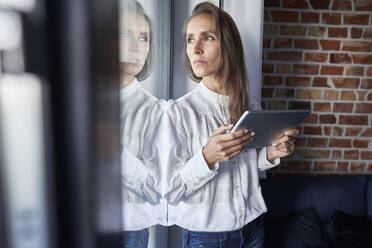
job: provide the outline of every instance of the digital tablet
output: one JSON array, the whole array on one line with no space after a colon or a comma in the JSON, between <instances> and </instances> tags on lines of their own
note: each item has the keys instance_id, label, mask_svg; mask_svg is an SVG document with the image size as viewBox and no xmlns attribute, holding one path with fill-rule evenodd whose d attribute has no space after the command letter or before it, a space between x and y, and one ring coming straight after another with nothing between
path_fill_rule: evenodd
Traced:
<instances>
[{"instance_id":1,"label":"digital tablet","mask_svg":"<svg viewBox=\"0 0 372 248\"><path fill-rule=\"evenodd\" d=\"M251 131L253 131L256 133L251 142L246 145L247 148L258 148L267 146L271 146L274 140L278 138L284 134L284 132L295 128L307 117L310 112L309 110L284 110L280 111L246 111L235 125L231 132L233 132L241 128L245 128Z\"/></svg>"}]
</instances>

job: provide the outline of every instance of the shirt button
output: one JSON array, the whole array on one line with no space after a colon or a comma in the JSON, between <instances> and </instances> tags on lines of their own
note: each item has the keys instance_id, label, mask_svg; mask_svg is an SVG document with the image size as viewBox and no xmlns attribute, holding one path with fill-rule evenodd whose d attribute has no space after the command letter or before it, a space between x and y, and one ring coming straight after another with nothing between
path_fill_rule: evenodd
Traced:
<instances>
[{"instance_id":1,"label":"shirt button","mask_svg":"<svg viewBox=\"0 0 372 248\"><path fill-rule=\"evenodd\" d=\"M240 214L243 214L244 210L242 209L240 209Z\"/></svg>"},{"instance_id":2,"label":"shirt button","mask_svg":"<svg viewBox=\"0 0 372 248\"><path fill-rule=\"evenodd\" d=\"M238 189L239 189L239 185L235 185L235 188Z\"/></svg>"}]
</instances>

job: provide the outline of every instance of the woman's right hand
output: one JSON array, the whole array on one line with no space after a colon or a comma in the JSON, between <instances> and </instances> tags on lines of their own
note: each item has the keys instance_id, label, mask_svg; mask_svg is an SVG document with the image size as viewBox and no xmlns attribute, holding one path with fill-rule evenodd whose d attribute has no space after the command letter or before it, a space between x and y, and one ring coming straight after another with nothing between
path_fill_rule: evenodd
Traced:
<instances>
[{"instance_id":1,"label":"woman's right hand","mask_svg":"<svg viewBox=\"0 0 372 248\"><path fill-rule=\"evenodd\" d=\"M251 141L251 137L254 136L254 132L250 132L246 129L241 129L232 133L227 133L225 132L232 129L232 125L223 125L215 130L205 146L203 148L203 154L204 158L207 163L209 168L215 163L220 162L227 161L238 155L243 150L245 145Z\"/></svg>"}]
</instances>

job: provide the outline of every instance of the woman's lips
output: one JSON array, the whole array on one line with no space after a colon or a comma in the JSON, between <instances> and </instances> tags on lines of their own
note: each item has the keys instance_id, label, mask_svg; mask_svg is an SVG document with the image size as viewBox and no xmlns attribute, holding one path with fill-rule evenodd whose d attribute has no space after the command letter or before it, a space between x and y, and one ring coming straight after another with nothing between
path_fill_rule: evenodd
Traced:
<instances>
[{"instance_id":1,"label":"woman's lips","mask_svg":"<svg viewBox=\"0 0 372 248\"><path fill-rule=\"evenodd\" d=\"M197 60L193 62L196 66L197 65L206 64L206 61L202 60Z\"/></svg>"}]
</instances>

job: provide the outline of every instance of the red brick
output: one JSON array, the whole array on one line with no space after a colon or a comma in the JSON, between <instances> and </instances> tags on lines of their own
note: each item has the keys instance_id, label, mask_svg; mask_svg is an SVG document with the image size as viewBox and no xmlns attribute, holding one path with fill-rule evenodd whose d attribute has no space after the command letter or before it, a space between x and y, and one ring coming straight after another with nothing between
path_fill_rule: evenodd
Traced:
<instances>
[{"instance_id":1,"label":"red brick","mask_svg":"<svg viewBox=\"0 0 372 248\"><path fill-rule=\"evenodd\" d=\"M277 34L278 26L274 24L264 24L264 28L263 32L264 36L276 36Z\"/></svg>"},{"instance_id":2,"label":"red brick","mask_svg":"<svg viewBox=\"0 0 372 248\"><path fill-rule=\"evenodd\" d=\"M331 108L330 107L330 103L314 103L313 107L313 111L320 112L330 112Z\"/></svg>"},{"instance_id":3,"label":"red brick","mask_svg":"<svg viewBox=\"0 0 372 248\"><path fill-rule=\"evenodd\" d=\"M351 140L349 139L330 139L330 145L328 146L332 147L336 147L349 148L351 147Z\"/></svg>"},{"instance_id":4,"label":"red brick","mask_svg":"<svg viewBox=\"0 0 372 248\"><path fill-rule=\"evenodd\" d=\"M271 39L267 38L264 37L263 40L263 48L270 48L271 46Z\"/></svg>"},{"instance_id":5,"label":"red brick","mask_svg":"<svg viewBox=\"0 0 372 248\"><path fill-rule=\"evenodd\" d=\"M351 57L347 54L330 54L330 62L333 63L345 63L350 64L351 62Z\"/></svg>"},{"instance_id":6,"label":"red brick","mask_svg":"<svg viewBox=\"0 0 372 248\"><path fill-rule=\"evenodd\" d=\"M372 113L372 103L357 103L356 106L355 113Z\"/></svg>"},{"instance_id":7,"label":"red brick","mask_svg":"<svg viewBox=\"0 0 372 248\"><path fill-rule=\"evenodd\" d=\"M352 10L352 8L351 1L349 0L334 0L332 7L332 10Z\"/></svg>"},{"instance_id":8,"label":"red brick","mask_svg":"<svg viewBox=\"0 0 372 248\"><path fill-rule=\"evenodd\" d=\"M372 67L369 67L365 70L368 70L366 72L366 76L372 76Z\"/></svg>"},{"instance_id":9,"label":"red brick","mask_svg":"<svg viewBox=\"0 0 372 248\"><path fill-rule=\"evenodd\" d=\"M296 146L297 147L301 147L305 146L306 142L306 139L304 138L296 138L296 144L295 142Z\"/></svg>"},{"instance_id":10,"label":"red brick","mask_svg":"<svg viewBox=\"0 0 372 248\"><path fill-rule=\"evenodd\" d=\"M367 116L349 115L343 116L345 115L341 115L339 118L339 124L352 125L368 125L368 118Z\"/></svg>"},{"instance_id":11,"label":"red brick","mask_svg":"<svg viewBox=\"0 0 372 248\"><path fill-rule=\"evenodd\" d=\"M323 37L325 33L326 29L325 27L315 26L311 26L313 27L309 27L309 36Z\"/></svg>"},{"instance_id":12,"label":"red brick","mask_svg":"<svg viewBox=\"0 0 372 248\"><path fill-rule=\"evenodd\" d=\"M306 89L298 89L297 92L297 98L300 99L321 99L321 92L320 90Z\"/></svg>"},{"instance_id":13,"label":"red brick","mask_svg":"<svg viewBox=\"0 0 372 248\"><path fill-rule=\"evenodd\" d=\"M305 149L298 149L294 152L298 155L303 158L310 159L328 159L330 155L330 151L329 150L319 149L321 150Z\"/></svg>"},{"instance_id":14,"label":"red brick","mask_svg":"<svg viewBox=\"0 0 372 248\"><path fill-rule=\"evenodd\" d=\"M319 118L319 123L326 124L335 124L336 122L336 116L334 115L320 115Z\"/></svg>"},{"instance_id":15,"label":"red brick","mask_svg":"<svg viewBox=\"0 0 372 248\"><path fill-rule=\"evenodd\" d=\"M346 132L345 135L348 136L358 136L359 134L362 130L361 128L346 128Z\"/></svg>"},{"instance_id":16,"label":"red brick","mask_svg":"<svg viewBox=\"0 0 372 248\"><path fill-rule=\"evenodd\" d=\"M341 159L342 158L341 153L341 151L339 150L333 150L332 153L332 159Z\"/></svg>"},{"instance_id":17,"label":"red brick","mask_svg":"<svg viewBox=\"0 0 372 248\"><path fill-rule=\"evenodd\" d=\"M347 162L338 162L337 165L337 170L340 171L347 171L348 169L348 167L349 163Z\"/></svg>"},{"instance_id":18,"label":"red brick","mask_svg":"<svg viewBox=\"0 0 372 248\"><path fill-rule=\"evenodd\" d=\"M280 31L279 31L281 35L285 35L300 36L305 36L306 32L306 26L303 26L299 25L295 26L281 25L280 27Z\"/></svg>"},{"instance_id":19,"label":"red brick","mask_svg":"<svg viewBox=\"0 0 372 248\"><path fill-rule=\"evenodd\" d=\"M274 89L272 88L262 88L261 91L261 96L264 98L270 98L274 95L273 94Z\"/></svg>"},{"instance_id":20,"label":"red brick","mask_svg":"<svg viewBox=\"0 0 372 248\"><path fill-rule=\"evenodd\" d=\"M334 103L333 110L333 112L340 113L340 112L345 113L351 113L353 110L354 104L352 103Z\"/></svg>"},{"instance_id":21,"label":"red brick","mask_svg":"<svg viewBox=\"0 0 372 248\"><path fill-rule=\"evenodd\" d=\"M318 49L318 41L314 39L295 39L294 44L294 48L307 49Z\"/></svg>"},{"instance_id":22,"label":"red brick","mask_svg":"<svg viewBox=\"0 0 372 248\"><path fill-rule=\"evenodd\" d=\"M305 61L318 62L326 62L328 58L328 54L326 53L306 53L305 56Z\"/></svg>"},{"instance_id":23,"label":"red brick","mask_svg":"<svg viewBox=\"0 0 372 248\"><path fill-rule=\"evenodd\" d=\"M304 23L319 23L320 15L319 13L313 12L302 12L301 15L301 22Z\"/></svg>"},{"instance_id":24,"label":"red brick","mask_svg":"<svg viewBox=\"0 0 372 248\"><path fill-rule=\"evenodd\" d=\"M326 138L309 138L308 141L308 147L327 147L328 139Z\"/></svg>"},{"instance_id":25,"label":"red brick","mask_svg":"<svg viewBox=\"0 0 372 248\"><path fill-rule=\"evenodd\" d=\"M330 0L310 0L310 2L314 9L329 9Z\"/></svg>"},{"instance_id":26,"label":"red brick","mask_svg":"<svg viewBox=\"0 0 372 248\"><path fill-rule=\"evenodd\" d=\"M372 39L372 28L366 28L364 29L363 38L366 39Z\"/></svg>"},{"instance_id":27,"label":"red brick","mask_svg":"<svg viewBox=\"0 0 372 248\"><path fill-rule=\"evenodd\" d=\"M277 64L276 67L276 73L283 74L289 74L290 72L290 64Z\"/></svg>"},{"instance_id":28,"label":"red brick","mask_svg":"<svg viewBox=\"0 0 372 248\"><path fill-rule=\"evenodd\" d=\"M294 92L296 92L292 89L281 88L277 88L275 92L275 96L279 98L293 98L294 96Z\"/></svg>"},{"instance_id":29,"label":"red brick","mask_svg":"<svg viewBox=\"0 0 372 248\"><path fill-rule=\"evenodd\" d=\"M299 109L303 110L306 109L310 110L311 108L311 104L310 102L296 101L290 101L289 104L289 109Z\"/></svg>"},{"instance_id":30,"label":"red brick","mask_svg":"<svg viewBox=\"0 0 372 248\"><path fill-rule=\"evenodd\" d=\"M372 137L372 128L368 128L360 135L363 137Z\"/></svg>"},{"instance_id":31,"label":"red brick","mask_svg":"<svg viewBox=\"0 0 372 248\"><path fill-rule=\"evenodd\" d=\"M314 170L319 171L334 171L336 167L336 162L330 161L331 162L327 161L328 162L317 162L316 161Z\"/></svg>"},{"instance_id":32,"label":"red brick","mask_svg":"<svg viewBox=\"0 0 372 248\"><path fill-rule=\"evenodd\" d=\"M293 67L293 73L296 74L318 74L319 72L319 65L314 65L298 64L294 64Z\"/></svg>"},{"instance_id":33,"label":"red brick","mask_svg":"<svg viewBox=\"0 0 372 248\"><path fill-rule=\"evenodd\" d=\"M364 89L372 89L372 79L363 79L362 81L361 88Z\"/></svg>"},{"instance_id":34,"label":"red brick","mask_svg":"<svg viewBox=\"0 0 372 248\"><path fill-rule=\"evenodd\" d=\"M350 66L346 67L346 75L351 76L363 76L364 72L364 67L356 66Z\"/></svg>"},{"instance_id":35,"label":"red brick","mask_svg":"<svg viewBox=\"0 0 372 248\"><path fill-rule=\"evenodd\" d=\"M370 101L372 101L372 93L368 94L367 100Z\"/></svg>"},{"instance_id":36,"label":"red brick","mask_svg":"<svg viewBox=\"0 0 372 248\"><path fill-rule=\"evenodd\" d=\"M287 102L285 101L269 101L267 104L267 109L270 110L284 110L288 109L287 106Z\"/></svg>"},{"instance_id":37,"label":"red brick","mask_svg":"<svg viewBox=\"0 0 372 248\"><path fill-rule=\"evenodd\" d=\"M368 148L369 142L369 140L354 140L353 142L353 146L356 148Z\"/></svg>"},{"instance_id":38,"label":"red brick","mask_svg":"<svg viewBox=\"0 0 372 248\"><path fill-rule=\"evenodd\" d=\"M334 127L333 128L333 136L342 136L343 134L344 129L340 127L336 127L338 126Z\"/></svg>"},{"instance_id":39,"label":"red brick","mask_svg":"<svg viewBox=\"0 0 372 248\"><path fill-rule=\"evenodd\" d=\"M286 0L284 1L283 2L283 8L287 8L304 9L308 9L309 7L306 1L304 0Z\"/></svg>"},{"instance_id":40,"label":"red brick","mask_svg":"<svg viewBox=\"0 0 372 248\"><path fill-rule=\"evenodd\" d=\"M304 121L303 119L303 123L313 124L317 124L318 122L318 115L313 113L309 114L305 119Z\"/></svg>"},{"instance_id":41,"label":"red brick","mask_svg":"<svg viewBox=\"0 0 372 248\"><path fill-rule=\"evenodd\" d=\"M360 28L352 28L351 31L351 37L355 39L357 39L361 38L363 30Z\"/></svg>"},{"instance_id":42,"label":"red brick","mask_svg":"<svg viewBox=\"0 0 372 248\"><path fill-rule=\"evenodd\" d=\"M352 101L356 100L356 97L354 91L342 91L341 94L341 100Z\"/></svg>"},{"instance_id":43,"label":"red brick","mask_svg":"<svg viewBox=\"0 0 372 248\"><path fill-rule=\"evenodd\" d=\"M365 99L365 97L367 93L367 91L363 90L361 91L357 91L358 96L358 100L360 101L364 101Z\"/></svg>"},{"instance_id":44,"label":"red brick","mask_svg":"<svg viewBox=\"0 0 372 248\"><path fill-rule=\"evenodd\" d=\"M341 23L341 14L333 13L323 13L322 18L322 22L323 24L340 25Z\"/></svg>"},{"instance_id":45,"label":"red brick","mask_svg":"<svg viewBox=\"0 0 372 248\"><path fill-rule=\"evenodd\" d=\"M342 50L345 51L353 51L368 52L372 51L372 42L356 41L343 41L343 45Z\"/></svg>"},{"instance_id":46,"label":"red brick","mask_svg":"<svg viewBox=\"0 0 372 248\"><path fill-rule=\"evenodd\" d=\"M340 41L336 40L320 40L320 43L322 50L340 50Z\"/></svg>"},{"instance_id":47,"label":"red brick","mask_svg":"<svg viewBox=\"0 0 372 248\"><path fill-rule=\"evenodd\" d=\"M361 154L361 159L364 160L372 160L372 151L362 151Z\"/></svg>"},{"instance_id":48,"label":"red brick","mask_svg":"<svg viewBox=\"0 0 372 248\"><path fill-rule=\"evenodd\" d=\"M310 86L310 78L308 77L286 77L285 82L286 85L289 86Z\"/></svg>"},{"instance_id":49,"label":"red brick","mask_svg":"<svg viewBox=\"0 0 372 248\"><path fill-rule=\"evenodd\" d=\"M299 17L298 12L294 11L271 11L271 14L274 22L298 22Z\"/></svg>"},{"instance_id":50,"label":"red brick","mask_svg":"<svg viewBox=\"0 0 372 248\"><path fill-rule=\"evenodd\" d=\"M328 30L328 37L341 38L347 38L347 28L333 28L329 27Z\"/></svg>"},{"instance_id":51,"label":"red brick","mask_svg":"<svg viewBox=\"0 0 372 248\"><path fill-rule=\"evenodd\" d=\"M355 3L355 7L357 11L372 11L372 1L370 0L356 0Z\"/></svg>"},{"instance_id":52,"label":"red brick","mask_svg":"<svg viewBox=\"0 0 372 248\"><path fill-rule=\"evenodd\" d=\"M305 171L310 171L311 169L311 162L309 161L296 161L284 160L282 164L282 169L287 170Z\"/></svg>"},{"instance_id":53,"label":"red brick","mask_svg":"<svg viewBox=\"0 0 372 248\"><path fill-rule=\"evenodd\" d=\"M292 39L290 38L276 38L274 41L274 48L291 48L292 44Z\"/></svg>"},{"instance_id":54,"label":"red brick","mask_svg":"<svg viewBox=\"0 0 372 248\"><path fill-rule=\"evenodd\" d=\"M369 163L367 169L368 171L372 171L372 163Z\"/></svg>"},{"instance_id":55,"label":"red brick","mask_svg":"<svg viewBox=\"0 0 372 248\"><path fill-rule=\"evenodd\" d=\"M338 100L339 98L339 91L330 90L326 90L324 93L324 97L322 97L326 100Z\"/></svg>"},{"instance_id":56,"label":"red brick","mask_svg":"<svg viewBox=\"0 0 372 248\"><path fill-rule=\"evenodd\" d=\"M273 64L269 64L263 63L262 66L262 72L265 73L273 73L274 69L274 65Z\"/></svg>"},{"instance_id":57,"label":"red brick","mask_svg":"<svg viewBox=\"0 0 372 248\"><path fill-rule=\"evenodd\" d=\"M353 171L364 171L366 166L366 163L362 162L351 162L350 165L350 170Z\"/></svg>"},{"instance_id":58,"label":"red brick","mask_svg":"<svg viewBox=\"0 0 372 248\"><path fill-rule=\"evenodd\" d=\"M267 7L280 7L280 0L265 0L264 2L264 6Z\"/></svg>"},{"instance_id":59,"label":"red brick","mask_svg":"<svg viewBox=\"0 0 372 248\"><path fill-rule=\"evenodd\" d=\"M353 59L353 63L356 64L372 64L372 55L368 54L354 54L352 55Z\"/></svg>"},{"instance_id":60,"label":"red brick","mask_svg":"<svg viewBox=\"0 0 372 248\"><path fill-rule=\"evenodd\" d=\"M316 77L313 80L313 82L312 86L315 87L324 87L328 88L331 86L329 86L327 81L329 80L326 78L322 78Z\"/></svg>"},{"instance_id":61,"label":"red brick","mask_svg":"<svg viewBox=\"0 0 372 248\"><path fill-rule=\"evenodd\" d=\"M324 126L323 129L323 135L325 135L329 136L331 132L331 126Z\"/></svg>"},{"instance_id":62,"label":"red brick","mask_svg":"<svg viewBox=\"0 0 372 248\"><path fill-rule=\"evenodd\" d=\"M363 25L368 25L369 19L369 15L367 14L344 14L343 19L344 17L344 24Z\"/></svg>"},{"instance_id":63,"label":"red brick","mask_svg":"<svg viewBox=\"0 0 372 248\"><path fill-rule=\"evenodd\" d=\"M348 150L344 151L344 159L350 160L354 160L359 159L359 151L357 150Z\"/></svg>"},{"instance_id":64,"label":"red brick","mask_svg":"<svg viewBox=\"0 0 372 248\"><path fill-rule=\"evenodd\" d=\"M344 67L342 66L322 66L321 69L321 74L324 75L342 75L343 73Z\"/></svg>"},{"instance_id":65,"label":"red brick","mask_svg":"<svg viewBox=\"0 0 372 248\"><path fill-rule=\"evenodd\" d=\"M322 131L321 127L315 126L305 126L304 129L303 133L309 135L322 135Z\"/></svg>"},{"instance_id":66,"label":"red brick","mask_svg":"<svg viewBox=\"0 0 372 248\"><path fill-rule=\"evenodd\" d=\"M361 79L357 78L332 78L332 82L333 82L335 87L338 88L351 88L355 89L358 88L360 82L358 81Z\"/></svg>"},{"instance_id":67,"label":"red brick","mask_svg":"<svg viewBox=\"0 0 372 248\"><path fill-rule=\"evenodd\" d=\"M281 85L282 83L282 77L278 76L264 76L264 85Z\"/></svg>"},{"instance_id":68,"label":"red brick","mask_svg":"<svg viewBox=\"0 0 372 248\"><path fill-rule=\"evenodd\" d=\"M302 52L286 51L277 51L273 52L268 52L267 56L268 60L275 61L302 61Z\"/></svg>"}]
</instances>

